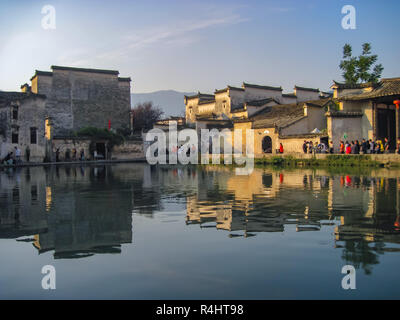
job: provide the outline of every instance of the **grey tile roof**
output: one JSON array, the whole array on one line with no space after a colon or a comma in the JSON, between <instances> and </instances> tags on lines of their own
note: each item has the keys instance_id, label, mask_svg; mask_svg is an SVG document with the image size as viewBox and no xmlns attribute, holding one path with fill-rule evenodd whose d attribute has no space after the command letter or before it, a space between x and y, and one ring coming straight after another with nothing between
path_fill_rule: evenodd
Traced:
<instances>
[{"instance_id":1,"label":"grey tile roof","mask_svg":"<svg viewBox=\"0 0 400 320\"><path fill-rule=\"evenodd\" d=\"M295 85L295 87L294 88L299 90L308 91L317 92L321 91L319 89L311 88L303 87Z\"/></svg>"},{"instance_id":2,"label":"grey tile roof","mask_svg":"<svg viewBox=\"0 0 400 320\"><path fill-rule=\"evenodd\" d=\"M62 66L54 66L54 65L50 67L53 70L61 70L78 71L83 72L98 73L109 74L118 75L120 71L114 70L99 69L85 68L70 67Z\"/></svg>"},{"instance_id":3,"label":"grey tile roof","mask_svg":"<svg viewBox=\"0 0 400 320\"><path fill-rule=\"evenodd\" d=\"M0 91L0 106L4 106L13 101L20 100L28 99L29 98L40 98L45 99L46 97L45 95L39 94L28 93L18 92L14 92Z\"/></svg>"},{"instance_id":4,"label":"grey tile roof","mask_svg":"<svg viewBox=\"0 0 400 320\"><path fill-rule=\"evenodd\" d=\"M249 106L253 106L257 107L262 106L270 102L277 102L275 103L279 104L279 102L272 98L266 98L264 99L254 100L246 102L246 105Z\"/></svg>"},{"instance_id":5,"label":"grey tile roof","mask_svg":"<svg viewBox=\"0 0 400 320\"><path fill-rule=\"evenodd\" d=\"M304 114L304 105L307 104L318 107L324 107L331 99L328 98L326 99L313 100L299 103L295 103L282 105L277 105L264 108L262 111L250 117L250 120L253 121L253 128L268 128L275 127L282 128L294 123L306 117Z\"/></svg>"},{"instance_id":6,"label":"grey tile roof","mask_svg":"<svg viewBox=\"0 0 400 320\"><path fill-rule=\"evenodd\" d=\"M348 95L341 97L340 100L364 100L371 99L388 96L393 96L400 95L400 78L391 78L389 79L382 79L378 84L374 85L374 88L369 92L365 92L360 94Z\"/></svg>"},{"instance_id":7,"label":"grey tile roof","mask_svg":"<svg viewBox=\"0 0 400 320\"><path fill-rule=\"evenodd\" d=\"M263 85L251 84L243 82L242 87L245 88L245 87L261 89L270 90L282 91L283 90L281 86L279 87L269 86Z\"/></svg>"}]
</instances>

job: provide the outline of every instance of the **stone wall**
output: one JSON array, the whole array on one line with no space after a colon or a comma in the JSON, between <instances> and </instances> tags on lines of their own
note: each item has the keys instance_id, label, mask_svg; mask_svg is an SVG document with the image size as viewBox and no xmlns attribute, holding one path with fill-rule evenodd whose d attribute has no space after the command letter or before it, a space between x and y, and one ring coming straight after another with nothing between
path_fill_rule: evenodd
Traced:
<instances>
[{"instance_id":1,"label":"stone wall","mask_svg":"<svg viewBox=\"0 0 400 320\"><path fill-rule=\"evenodd\" d=\"M83 150L85 159L90 160L92 159L92 155L90 153L90 149L89 149L91 141L90 139L83 138L75 138L77 139L69 138L62 139L56 138L52 140L53 157L55 157L55 153L58 148L60 153L59 156L59 161L66 161L66 154L69 149L70 153L70 158L72 158L72 152L75 148L77 152L77 159L79 159L81 150ZM56 159L51 159L54 161Z\"/></svg>"},{"instance_id":2,"label":"stone wall","mask_svg":"<svg viewBox=\"0 0 400 320\"><path fill-rule=\"evenodd\" d=\"M77 157L79 161L80 151L83 150L86 160L93 160L93 154L90 153L90 146L91 140L88 138L54 138L53 141L53 152L55 155L55 151L58 147L60 152L59 160L64 162L66 153L69 148L71 157L72 157L72 150L75 149L77 150ZM142 140L126 140L122 145L114 146L111 152L111 160L121 160L140 159L144 158L143 144Z\"/></svg>"},{"instance_id":3,"label":"stone wall","mask_svg":"<svg viewBox=\"0 0 400 320\"><path fill-rule=\"evenodd\" d=\"M47 96L46 109L46 114L53 118L54 132L55 135L65 135L82 128L90 126L100 128L107 128L109 119L111 122L111 127L115 129L120 128L129 128L130 114L131 105L130 100L130 78L118 78L118 71L56 67L52 67L53 72L48 74L37 73L35 77L32 79L32 83L37 82L37 93L42 93Z\"/></svg>"},{"instance_id":4,"label":"stone wall","mask_svg":"<svg viewBox=\"0 0 400 320\"><path fill-rule=\"evenodd\" d=\"M26 150L29 145L30 152L30 161L37 162L43 162L45 155L45 98L31 94L19 93L18 97L10 100L4 105L0 106L0 119L1 123L0 144L0 159L2 159L10 152L14 152L14 147L19 147L23 160L26 160ZM31 138L31 128L36 128L36 143L32 143ZM18 133L18 143L12 143L12 133ZM12 119L12 112L13 108L16 108L18 115L17 119Z\"/></svg>"},{"instance_id":5,"label":"stone wall","mask_svg":"<svg viewBox=\"0 0 400 320\"><path fill-rule=\"evenodd\" d=\"M122 145L116 146L113 148L112 155L112 159L124 160L145 158L143 142L142 140L126 140Z\"/></svg>"},{"instance_id":6,"label":"stone wall","mask_svg":"<svg viewBox=\"0 0 400 320\"><path fill-rule=\"evenodd\" d=\"M333 142L336 147L342 139L345 143L345 141L360 140L363 138L362 133L361 121L361 117L336 117L338 116L332 117L331 116L327 118L328 122L328 134L330 138ZM344 138L344 134L348 135Z\"/></svg>"}]
</instances>

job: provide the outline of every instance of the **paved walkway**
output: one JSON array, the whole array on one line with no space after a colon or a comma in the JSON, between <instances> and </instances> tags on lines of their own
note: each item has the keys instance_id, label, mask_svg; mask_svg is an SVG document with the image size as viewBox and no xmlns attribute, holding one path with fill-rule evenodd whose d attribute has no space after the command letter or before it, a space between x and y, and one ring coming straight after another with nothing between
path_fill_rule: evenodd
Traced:
<instances>
[{"instance_id":1,"label":"paved walkway","mask_svg":"<svg viewBox=\"0 0 400 320\"><path fill-rule=\"evenodd\" d=\"M0 164L0 167L6 168L23 167L43 166L64 165L83 165L98 164L119 163L139 163L146 162L146 158L134 158L136 159L132 159L100 160L78 161L71 161L65 162L67 161L59 162L23 162L19 164L10 165L6 165Z\"/></svg>"}]
</instances>

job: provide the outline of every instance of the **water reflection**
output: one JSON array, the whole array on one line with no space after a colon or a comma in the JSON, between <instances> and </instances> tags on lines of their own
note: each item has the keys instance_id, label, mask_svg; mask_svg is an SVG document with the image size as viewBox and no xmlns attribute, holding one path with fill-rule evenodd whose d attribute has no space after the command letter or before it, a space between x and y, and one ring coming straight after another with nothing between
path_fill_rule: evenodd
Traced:
<instances>
[{"instance_id":1,"label":"water reflection","mask_svg":"<svg viewBox=\"0 0 400 320\"><path fill-rule=\"evenodd\" d=\"M288 170L256 169L250 176L236 176L232 170L223 167L189 168L154 167L138 164L123 164L125 165L85 167L77 166L12 169L0 172L0 238L31 242L39 254L51 251L55 258L78 258L107 253L121 253L122 245L133 243L133 213L152 219L163 213L168 214L166 207L177 204L185 209L185 219L177 218L166 220L173 224L185 222L189 231L194 228L223 230L229 238L259 237L263 233L292 233L300 235L322 232L328 233L336 249L341 251L341 259L348 264L352 264L369 274L385 252L400 252L400 179L397 171L381 171L352 174L333 173L322 170Z\"/></svg>"}]
</instances>

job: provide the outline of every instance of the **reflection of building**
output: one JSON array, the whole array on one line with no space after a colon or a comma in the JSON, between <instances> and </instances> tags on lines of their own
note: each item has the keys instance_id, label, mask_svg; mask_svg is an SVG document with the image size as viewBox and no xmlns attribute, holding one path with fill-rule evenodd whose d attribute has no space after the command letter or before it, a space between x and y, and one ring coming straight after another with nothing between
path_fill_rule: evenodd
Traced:
<instances>
[{"instance_id":1,"label":"reflection of building","mask_svg":"<svg viewBox=\"0 0 400 320\"><path fill-rule=\"evenodd\" d=\"M24 236L28 236L39 232L43 232L47 230L47 218L45 212L45 201L46 195L45 190L46 180L43 172L43 168L26 168L26 170L15 169L10 169L5 172L0 172L0 238L16 238Z\"/></svg>"},{"instance_id":2,"label":"reflection of building","mask_svg":"<svg viewBox=\"0 0 400 320\"><path fill-rule=\"evenodd\" d=\"M391 171L387 177L332 176L323 171L315 172L310 170L278 172L269 172L257 169L248 177L225 174L226 168L216 168L207 168L208 174L206 180L213 176L211 172L219 172L218 178L205 183L199 174L198 184L200 192L187 198L187 225L196 224L203 228L211 227L229 231L229 236L251 236L258 232L284 232L289 226L298 232L318 231L324 228L331 228L330 234L334 234L335 247L342 249L342 259L370 274L372 265L379 263L379 255L388 252L400 251L396 245L400 243L400 180L391 177L398 177L398 172Z\"/></svg>"},{"instance_id":3,"label":"reflection of building","mask_svg":"<svg viewBox=\"0 0 400 320\"><path fill-rule=\"evenodd\" d=\"M76 258L101 253L121 253L121 244L132 242L132 195L130 187L122 190L114 189L112 183L116 183L121 178L113 174L112 167L108 166L91 167L67 166L65 167L40 167L12 170L7 173L0 173L0 208L0 238L16 238L24 236L33 236L31 240L40 253L53 250L55 258ZM86 199L85 194L91 196Z\"/></svg>"},{"instance_id":4,"label":"reflection of building","mask_svg":"<svg viewBox=\"0 0 400 320\"><path fill-rule=\"evenodd\" d=\"M261 170L254 170L252 174L248 176L225 175L226 181L217 181L224 189L215 189L216 180L211 184L214 189L208 193L204 191L196 195L187 198L187 224L199 224L203 226L211 226L230 231L243 231L245 236L255 232L283 232L286 225L296 225L298 231L307 231L319 230L323 224L321 220L329 219L328 213L326 209L328 192L327 182L312 177L311 170L309 175L290 173L284 178L283 173L271 172L265 172ZM310 190L318 191L322 194L319 200L314 199ZM203 181L199 180L199 190L203 188ZM217 195L218 191L223 196L224 202ZM214 196L221 201L212 201ZM219 178L224 175L220 173Z\"/></svg>"}]
</instances>

